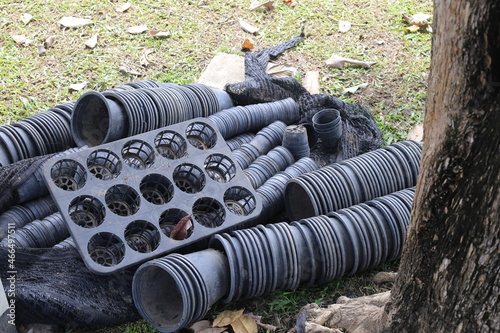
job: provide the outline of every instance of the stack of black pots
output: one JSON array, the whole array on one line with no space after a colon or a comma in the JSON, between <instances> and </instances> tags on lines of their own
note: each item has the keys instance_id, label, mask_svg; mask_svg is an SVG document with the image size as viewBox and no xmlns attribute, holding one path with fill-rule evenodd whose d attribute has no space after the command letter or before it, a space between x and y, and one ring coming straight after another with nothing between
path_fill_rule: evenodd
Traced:
<instances>
[{"instance_id":1,"label":"stack of black pots","mask_svg":"<svg viewBox=\"0 0 500 333\"><path fill-rule=\"evenodd\" d=\"M67 103L61 104L38 114L28 117L11 125L6 125L0 126L0 166L7 165L27 158L44 155L61 151L76 146L73 137L70 127L72 115L77 103L73 101ZM150 80L143 80L129 83L109 90L107 92L113 92L128 91L143 88L149 88L173 85L168 83L160 83Z\"/></svg>"},{"instance_id":2,"label":"stack of black pots","mask_svg":"<svg viewBox=\"0 0 500 333\"><path fill-rule=\"evenodd\" d=\"M288 216L293 220L324 214L344 208L403 189L415 186L419 170L419 166L422 147L420 143L412 140L396 143L358 156L341 162L332 164L320 169L290 180L285 189L285 205Z\"/></svg>"},{"instance_id":3,"label":"stack of black pots","mask_svg":"<svg viewBox=\"0 0 500 333\"><path fill-rule=\"evenodd\" d=\"M15 229L20 228L35 220L41 219L57 211L57 207L51 197L45 197L31 201L23 205L12 206L0 216L0 240L7 236L9 228L14 227Z\"/></svg>"},{"instance_id":4,"label":"stack of black pots","mask_svg":"<svg viewBox=\"0 0 500 333\"><path fill-rule=\"evenodd\" d=\"M217 125L222 136L226 139L247 132L255 132L261 129L275 121L280 120L286 124L290 124L299 120L299 108L297 103L292 98L266 103L256 104L245 106L236 106L222 111L208 117Z\"/></svg>"},{"instance_id":5,"label":"stack of black pots","mask_svg":"<svg viewBox=\"0 0 500 333\"><path fill-rule=\"evenodd\" d=\"M255 137L255 134L251 133L252 132L248 132L246 133L240 134L231 138L227 140L226 139L226 143L231 150L232 151L242 146L243 144L248 143Z\"/></svg>"},{"instance_id":6,"label":"stack of black pots","mask_svg":"<svg viewBox=\"0 0 500 333\"><path fill-rule=\"evenodd\" d=\"M178 123L200 117L207 117L219 111L233 106L230 96L223 91L210 88L201 84L192 84L182 85L164 84L164 86L152 88L141 88L132 90L108 91L102 93L94 92L89 92L81 96L76 103L71 122L71 131L76 144L81 147L86 145L91 147Z\"/></svg>"},{"instance_id":7,"label":"stack of black pots","mask_svg":"<svg viewBox=\"0 0 500 333\"><path fill-rule=\"evenodd\" d=\"M251 298L263 295L274 290L288 290L297 288L301 284L314 284L327 282L345 275L351 275L377 266L400 256L409 222L414 189L410 188L326 215L299 220L290 224L282 222L235 231L213 236L211 247L221 250L228 256L230 271L230 289L222 301L229 302L242 298Z\"/></svg>"},{"instance_id":8,"label":"stack of black pots","mask_svg":"<svg viewBox=\"0 0 500 333\"><path fill-rule=\"evenodd\" d=\"M256 160L252 162L248 168L243 170L247 178L248 178L254 189L256 189L266 182L270 178L279 172L283 170L295 162L294 158L290 151L282 146L277 146L264 155L259 156Z\"/></svg>"},{"instance_id":9,"label":"stack of black pots","mask_svg":"<svg viewBox=\"0 0 500 333\"><path fill-rule=\"evenodd\" d=\"M11 125L4 125L0 127L0 166L10 164L28 158L61 151L75 146L70 130L70 121L75 102L62 104L41 113L31 116Z\"/></svg>"},{"instance_id":10,"label":"stack of black pots","mask_svg":"<svg viewBox=\"0 0 500 333\"><path fill-rule=\"evenodd\" d=\"M335 213L300 220L289 224L283 222L234 231L213 236L210 243L211 249L193 253L184 256L177 254L154 260L139 267L135 274L132 287L134 302L140 314L161 332L173 332L194 322L206 314L209 306L219 299L226 303L240 299L257 297L275 290L288 290L297 288L301 284L313 284L325 282L371 268L399 256L408 226L414 190L410 188L368 201L364 204L341 210ZM208 289L213 297L206 302ZM218 251L224 252L226 261Z\"/></svg>"},{"instance_id":11,"label":"stack of black pots","mask_svg":"<svg viewBox=\"0 0 500 333\"><path fill-rule=\"evenodd\" d=\"M260 156L269 152L273 148L281 144L281 143L286 125L283 121L277 120L259 131L250 142L242 144L240 147L233 150L233 159L239 164L242 169L248 168L250 164Z\"/></svg>"},{"instance_id":12,"label":"stack of black pots","mask_svg":"<svg viewBox=\"0 0 500 333\"><path fill-rule=\"evenodd\" d=\"M45 248L52 247L63 240L69 237L69 232L65 223L60 213L58 212L45 217L41 220L35 220L25 225L24 227L17 229L13 237L6 237L0 242L0 246L7 246L13 243L16 247L33 248Z\"/></svg>"}]
</instances>

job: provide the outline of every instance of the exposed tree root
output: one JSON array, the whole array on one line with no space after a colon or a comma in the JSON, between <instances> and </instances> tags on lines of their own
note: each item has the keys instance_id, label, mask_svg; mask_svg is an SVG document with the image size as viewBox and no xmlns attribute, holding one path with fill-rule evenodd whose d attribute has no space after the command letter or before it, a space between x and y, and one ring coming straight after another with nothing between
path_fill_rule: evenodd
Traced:
<instances>
[{"instance_id":1,"label":"exposed tree root","mask_svg":"<svg viewBox=\"0 0 500 333\"><path fill-rule=\"evenodd\" d=\"M332 304L325 308L321 308L315 303L309 304L302 308L297 321L296 328L289 332L304 333L338 333L342 332L359 333L371 333L381 331L383 322L384 307L390 299L390 291L386 292L352 299L343 296L339 298L336 304Z\"/></svg>"}]
</instances>

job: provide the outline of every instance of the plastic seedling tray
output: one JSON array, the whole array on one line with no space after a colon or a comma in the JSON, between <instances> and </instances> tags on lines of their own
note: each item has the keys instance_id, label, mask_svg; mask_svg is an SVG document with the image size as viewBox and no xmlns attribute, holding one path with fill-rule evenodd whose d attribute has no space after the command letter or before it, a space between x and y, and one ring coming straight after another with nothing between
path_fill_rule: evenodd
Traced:
<instances>
[{"instance_id":1,"label":"plastic seedling tray","mask_svg":"<svg viewBox=\"0 0 500 333\"><path fill-rule=\"evenodd\" d=\"M232 155L231 151L213 123L205 118L195 119L51 159L44 165L44 176L50 191L65 221L79 251L88 268L95 273L107 274L163 255L229 229L233 229L258 217L262 209L262 202Z\"/></svg>"}]
</instances>

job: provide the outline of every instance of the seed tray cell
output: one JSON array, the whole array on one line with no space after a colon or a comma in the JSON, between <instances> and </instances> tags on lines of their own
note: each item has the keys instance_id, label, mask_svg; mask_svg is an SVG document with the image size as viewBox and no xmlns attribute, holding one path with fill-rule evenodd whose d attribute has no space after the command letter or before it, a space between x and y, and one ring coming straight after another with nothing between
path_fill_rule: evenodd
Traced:
<instances>
[{"instance_id":1,"label":"seed tray cell","mask_svg":"<svg viewBox=\"0 0 500 333\"><path fill-rule=\"evenodd\" d=\"M84 261L88 268L95 273L106 274L161 256L221 232L231 230L258 217L262 209L261 201L232 154L225 141L212 122L204 117L177 124L51 159L44 166L45 180Z\"/></svg>"}]
</instances>

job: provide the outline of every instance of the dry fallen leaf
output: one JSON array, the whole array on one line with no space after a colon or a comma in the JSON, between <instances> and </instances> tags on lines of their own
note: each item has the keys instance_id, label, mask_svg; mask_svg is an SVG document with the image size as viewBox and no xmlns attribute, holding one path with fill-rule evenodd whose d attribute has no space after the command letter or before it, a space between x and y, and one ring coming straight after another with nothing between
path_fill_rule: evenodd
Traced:
<instances>
[{"instance_id":1,"label":"dry fallen leaf","mask_svg":"<svg viewBox=\"0 0 500 333\"><path fill-rule=\"evenodd\" d=\"M338 68L340 69L344 67L346 63L349 63L355 65L360 66L364 68L369 68L375 64L377 63L375 62L369 62L356 60L348 58L345 58L335 54L333 54L327 61L326 59L326 64L331 67Z\"/></svg>"},{"instance_id":2,"label":"dry fallen leaf","mask_svg":"<svg viewBox=\"0 0 500 333\"><path fill-rule=\"evenodd\" d=\"M364 83L352 87L346 88L343 91L344 94L351 93L351 94L357 92L358 90L366 88L369 84L368 83Z\"/></svg>"},{"instance_id":3,"label":"dry fallen leaf","mask_svg":"<svg viewBox=\"0 0 500 333\"><path fill-rule=\"evenodd\" d=\"M405 29L411 32L415 32L421 29L428 28L426 29L431 30L430 24L428 20L432 17L432 15L421 13L417 13L417 14L410 16L403 14L403 18L410 26L411 27L406 27Z\"/></svg>"},{"instance_id":4,"label":"dry fallen leaf","mask_svg":"<svg viewBox=\"0 0 500 333\"><path fill-rule=\"evenodd\" d=\"M85 46L91 49L93 49L97 44L97 42L98 34L94 34L92 37L85 42Z\"/></svg>"},{"instance_id":5,"label":"dry fallen leaf","mask_svg":"<svg viewBox=\"0 0 500 333\"><path fill-rule=\"evenodd\" d=\"M339 31L343 33L349 31L352 25L351 23L347 21L339 20L338 23Z\"/></svg>"},{"instance_id":6,"label":"dry fallen leaf","mask_svg":"<svg viewBox=\"0 0 500 333\"><path fill-rule=\"evenodd\" d=\"M255 42L250 38L246 38L242 44L242 48L245 49L249 49L249 50L254 48L255 44Z\"/></svg>"},{"instance_id":7,"label":"dry fallen leaf","mask_svg":"<svg viewBox=\"0 0 500 333\"><path fill-rule=\"evenodd\" d=\"M237 333L256 333L258 332L258 328L256 322L253 318L249 316L244 315L239 317L231 323L231 327L232 327L234 332Z\"/></svg>"},{"instance_id":8,"label":"dry fallen leaf","mask_svg":"<svg viewBox=\"0 0 500 333\"><path fill-rule=\"evenodd\" d=\"M67 88L71 91L79 91L83 89L84 89L88 82L84 82L82 83L72 84Z\"/></svg>"},{"instance_id":9,"label":"dry fallen leaf","mask_svg":"<svg viewBox=\"0 0 500 333\"><path fill-rule=\"evenodd\" d=\"M274 77L279 78L286 77L290 77L296 74L297 72L297 68L286 65L269 62L266 69L266 73Z\"/></svg>"},{"instance_id":10,"label":"dry fallen leaf","mask_svg":"<svg viewBox=\"0 0 500 333\"><path fill-rule=\"evenodd\" d=\"M74 17L62 17L57 23L61 25L68 28L72 28L81 27L93 24L93 21L89 19L86 19Z\"/></svg>"},{"instance_id":11,"label":"dry fallen leaf","mask_svg":"<svg viewBox=\"0 0 500 333\"><path fill-rule=\"evenodd\" d=\"M28 44L32 43L32 40L28 39L25 35L12 35L12 37L18 46L28 45Z\"/></svg>"},{"instance_id":12,"label":"dry fallen leaf","mask_svg":"<svg viewBox=\"0 0 500 333\"><path fill-rule=\"evenodd\" d=\"M155 51L154 49L146 48L142 50L140 57L140 65L144 66L148 66L149 64L149 62L148 55L154 52Z\"/></svg>"},{"instance_id":13,"label":"dry fallen leaf","mask_svg":"<svg viewBox=\"0 0 500 333\"><path fill-rule=\"evenodd\" d=\"M26 25L33 19L33 16L32 15L28 13L23 13L25 14L22 14L20 18L22 22Z\"/></svg>"},{"instance_id":14,"label":"dry fallen leaf","mask_svg":"<svg viewBox=\"0 0 500 333\"><path fill-rule=\"evenodd\" d=\"M119 66L119 70L125 73L138 76L139 76L143 75L139 72L130 68L130 67L123 63Z\"/></svg>"},{"instance_id":15,"label":"dry fallen leaf","mask_svg":"<svg viewBox=\"0 0 500 333\"><path fill-rule=\"evenodd\" d=\"M127 3L122 4L115 7L116 12L122 13L128 10L131 6L131 4L127 2Z\"/></svg>"},{"instance_id":16,"label":"dry fallen leaf","mask_svg":"<svg viewBox=\"0 0 500 333\"><path fill-rule=\"evenodd\" d=\"M171 231L170 238L176 240L183 240L189 237L188 231L192 226L191 218L192 214L190 214L180 219L180 220Z\"/></svg>"},{"instance_id":17,"label":"dry fallen leaf","mask_svg":"<svg viewBox=\"0 0 500 333\"><path fill-rule=\"evenodd\" d=\"M45 48L49 48L53 46L57 40L58 38L57 36L51 35L53 36L49 36L44 42L44 44Z\"/></svg>"},{"instance_id":18,"label":"dry fallen leaf","mask_svg":"<svg viewBox=\"0 0 500 333\"><path fill-rule=\"evenodd\" d=\"M241 19L237 19L237 20L239 24L241 29L249 33L254 34L259 31L259 28L255 27Z\"/></svg>"},{"instance_id":19,"label":"dry fallen leaf","mask_svg":"<svg viewBox=\"0 0 500 333\"><path fill-rule=\"evenodd\" d=\"M148 29L146 25L140 25L138 26L130 27L127 31L128 33L133 34L140 34L144 32Z\"/></svg>"},{"instance_id":20,"label":"dry fallen leaf","mask_svg":"<svg viewBox=\"0 0 500 333\"><path fill-rule=\"evenodd\" d=\"M46 52L46 47L45 49L44 43L37 45L37 51L39 56L44 56Z\"/></svg>"},{"instance_id":21,"label":"dry fallen leaf","mask_svg":"<svg viewBox=\"0 0 500 333\"><path fill-rule=\"evenodd\" d=\"M203 320L193 324L190 328L193 332L194 333L221 333L228 329L226 328L228 327L212 327L209 321L207 320Z\"/></svg>"},{"instance_id":22,"label":"dry fallen leaf","mask_svg":"<svg viewBox=\"0 0 500 333\"><path fill-rule=\"evenodd\" d=\"M168 32L161 31L155 30L150 30L148 33L149 36L151 37L162 38L169 37L171 34Z\"/></svg>"},{"instance_id":23,"label":"dry fallen leaf","mask_svg":"<svg viewBox=\"0 0 500 333\"><path fill-rule=\"evenodd\" d=\"M269 11L274 10L275 8L275 1L266 1L268 2L261 3L257 2L252 4L251 3L250 10L261 9L265 9Z\"/></svg>"},{"instance_id":24,"label":"dry fallen leaf","mask_svg":"<svg viewBox=\"0 0 500 333\"><path fill-rule=\"evenodd\" d=\"M423 123L421 123L417 125L412 129L410 130L407 136L407 140L410 140L423 141L423 134L424 136L423 127Z\"/></svg>"},{"instance_id":25,"label":"dry fallen leaf","mask_svg":"<svg viewBox=\"0 0 500 333\"><path fill-rule=\"evenodd\" d=\"M306 90L311 94L318 94L320 93L319 72L317 71L307 71L304 77L303 81L303 85Z\"/></svg>"},{"instance_id":26,"label":"dry fallen leaf","mask_svg":"<svg viewBox=\"0 0 500 333\"><path fill-rule=\"evenodd\" d=\"M214 319L213 324L212 326L217 327L221 327L230 325L233 322L237 319L243 316L244 310L245 309L240 309L242 310L229 311L231 310L226 310L222 312Z\"/></svg>"}]
</instances>

